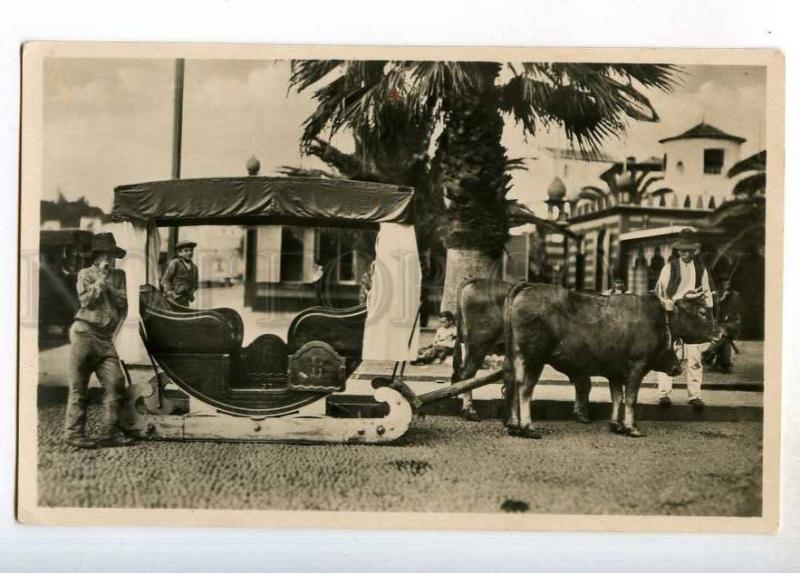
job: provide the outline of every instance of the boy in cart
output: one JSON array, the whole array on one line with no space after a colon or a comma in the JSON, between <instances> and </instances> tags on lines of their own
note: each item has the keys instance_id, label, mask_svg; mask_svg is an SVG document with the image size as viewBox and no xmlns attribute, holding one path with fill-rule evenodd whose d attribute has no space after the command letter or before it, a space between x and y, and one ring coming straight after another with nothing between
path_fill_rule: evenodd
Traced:
<instances>
[{"instance_id":1,"label":"boy in cart","mask_svg":"<svg viewBox=\"0 0 800 573\"><path fill-rule=\"evenodd\" d=\"M113 341L113 336L126 317L128 309L125 272L114 268L116 259L124 257L126 252L117 246L113 233L101 233L95 236L90 254L92 265L78 272L77 291L80 306L69 334L71 344L69 368L69 391L65 424L66 442L74 447L88 449L100 446L122 446L134 444L134 440L122 433L119 427L120 412L124 395L124 377ZM94 372L104 389L102 431L99 441L93 441L86 436L86 427L89 379Z\"/></svg>"},{"instance_id":2,"label":"boy in cart","mask_svg":"<svg viewBox=\"0 0 800 573\"><path fill-rule=\"evenodd\" d=\"M170 261L165 271L161 281L163 292L169 299L182 306L189 307L194 300L194 295L198 287L198 269L192 260L194 249L197 244L192 241L181 241L176 244L175 251L177 256Z\"/></svg>"}]
</instances>

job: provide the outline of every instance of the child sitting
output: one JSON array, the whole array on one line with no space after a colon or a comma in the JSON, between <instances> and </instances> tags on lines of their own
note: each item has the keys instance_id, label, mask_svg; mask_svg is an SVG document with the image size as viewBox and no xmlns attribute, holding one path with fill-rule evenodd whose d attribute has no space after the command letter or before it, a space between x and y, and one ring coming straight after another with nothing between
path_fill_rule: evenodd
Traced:
<instances>
[{"instance_id":1,"label":"child sitting","mask_svg":"<svg viewBox=\"0 0 800 573\"><path fill-rule=\"evenodd\" d=\"M452 355L456 340L457 331L453 314L449 311L445 311L440 314L439 325L435 337L431 345L424 347L420 349L418 358L411 363L415 365L424 364L430 364L436 361L441 364L448 357Z\"/></svg>"}]
</instances>

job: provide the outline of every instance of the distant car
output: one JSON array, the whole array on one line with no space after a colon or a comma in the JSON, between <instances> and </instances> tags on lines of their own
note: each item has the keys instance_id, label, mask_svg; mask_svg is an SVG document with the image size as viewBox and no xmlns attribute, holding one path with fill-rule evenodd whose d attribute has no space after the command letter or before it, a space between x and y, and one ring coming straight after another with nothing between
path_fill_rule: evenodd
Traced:
<instances>
[{"instance_id":1,"label":"distant car","mask_svg":"<svg viewBox=\"0 0 800 573\"><path fill-rule=\"evenodd\" d=\"M62 336L66 335L79 306L76 288L76 281L79 270L85 266L85 256L91 245L93 232L79 229L59 229L57 230L41 230L40 235L39 262L39 303L38 315L40 335L46 335L55 330Z\"/></svg>"}]
</instances>

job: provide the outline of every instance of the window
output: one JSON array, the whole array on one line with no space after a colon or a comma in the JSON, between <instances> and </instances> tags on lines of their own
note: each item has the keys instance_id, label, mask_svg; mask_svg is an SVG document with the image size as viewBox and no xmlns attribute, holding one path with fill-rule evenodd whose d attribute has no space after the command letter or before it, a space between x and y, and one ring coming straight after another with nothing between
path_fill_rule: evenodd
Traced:
<instances>
[{"instance_id":1,"label":"window","mask_svg":"<svg viewBox=\"0 0 800 573\"><path fill-rule=\"evenodd\" d=\"M344 233L340 233L338 239L337 276L338 283L355 283L358 277L357 260L356 252L354 249L354 236Z\"/></svg>"},{"instance_id":2,"label":"window","mask_svg":"<svg viewBox=\"0 0 800 573\"><path fill-rule=\"evenodd\" d=\"M301 282L303 279L303 266L304 252L303 227L297 227L283 226L281 238L280 273L280 278L281 282Z\"/></svg>"},{"instance_id":3,"label":"window","mask_svg":"<svg viewBox=\"0 0 800 573\"><path fill-rule=\"evenodd\" d=\"M357 284L367 270L374 256L374 244L376 235L375 231L356 231L326 228L321 230L317 251L317 260L323 267L331 272L333 280L339 284Z\"/></svg>"},{"instance_id":4,"label":"window","mask_svg":"<svg viewBox=\"0 0 800 573\"><path fill-rule=\"evenodd\" d=\"M704 149L704 174L721 174L724 162L724 149L712 149Z\"/></svg>"},{"instance_id":5,"label":"window","mask_svg":"<svg viewBox=\"0 0 800 573\"><path fill-rule=\"evenodd\" d=\"M678 175L683 175L684 173L684 165L682 161L678 161L676 165L676 168Z\"/></svg>"}]
</instances>

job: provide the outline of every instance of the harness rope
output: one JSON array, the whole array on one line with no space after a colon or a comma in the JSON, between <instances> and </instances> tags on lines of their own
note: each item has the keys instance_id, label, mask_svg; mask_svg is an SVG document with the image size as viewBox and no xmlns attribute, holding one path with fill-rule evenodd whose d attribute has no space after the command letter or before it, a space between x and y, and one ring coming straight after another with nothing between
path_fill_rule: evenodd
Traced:
<instances>
[{"instance_id":1,"label":"harness rope","mask_svg":"<svg viewBox=\"0 0 800 573\"><path fill-rule=\"evenodd\" d=\"M672 333L669 313L665 309L664 313L665 321L667 336L667 349L671 349L673 345L673 337Z\"/></svg>"}]
</instances>

